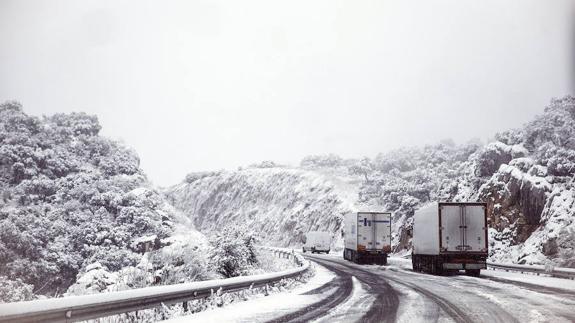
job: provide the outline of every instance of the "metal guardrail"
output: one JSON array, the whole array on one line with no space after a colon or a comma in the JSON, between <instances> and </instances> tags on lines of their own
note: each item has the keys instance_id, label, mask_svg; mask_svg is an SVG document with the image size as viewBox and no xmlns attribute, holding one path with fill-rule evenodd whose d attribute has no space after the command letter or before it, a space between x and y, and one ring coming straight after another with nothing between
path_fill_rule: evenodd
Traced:
<instances>
[{"instance_id":1,"label":"metal guardrail","mask_svg":"<svg viewBox=\"0 0 575 323\"><path fill-rule=\"evenodd\" d=\"M570 279L575 279L575 269L569 268L561 268L552 266L534 265L503 264L488 262L487 261L487 265L493 269L497 269L509 271L515 271L523 273L533 273L538 275L542 274L549 275L555 277Z\"/></svg>"},{"instance_id":2,"label":"metal guardrail","mask_svg":"<svg viewBox=\"0 0 575 323\"><path fill-rule=\"evenodd\" d=\"M232 278L144 288L124 291L41 300L0 304L0 322L73 322L104 317L162 306L162 304L173 304L183 302L186 309L187 301L209 297L218 291L227 292L232 292L250 288L260 287L302 274L309 269L309 263L300 256L287 251L276 249L266 248L278 256L294 260L298 267L285 270L280 272Z\"/></svg>"}]
</instances>

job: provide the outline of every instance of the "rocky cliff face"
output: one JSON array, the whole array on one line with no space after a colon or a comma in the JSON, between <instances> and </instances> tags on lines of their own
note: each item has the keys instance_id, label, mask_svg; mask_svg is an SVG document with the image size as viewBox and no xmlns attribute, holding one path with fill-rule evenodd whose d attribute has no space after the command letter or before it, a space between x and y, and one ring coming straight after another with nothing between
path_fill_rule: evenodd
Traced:
<instances>
[{"instance_id":1,"label":"rocky cliff face","mask_svg":"<svg viewBox=\"0 0 575 323\"><path fill-rule=\"evenodd\" d=\"M487 145L472 158L476 172L475 182L481 184L478 189L467 197L487 202L490 212L491 242L491 256L493 260L523 263L551 263L556 265L574 267L575 261L572 250L575 237L575 181L575 148L572 137L575 132L575 99L570 96L560 100L555 100L545 109L545 113L537 117L521 129L510 131L497 135L498 141ZM491 171L497 164L497 170Z\"/></svg>"}]
</instances>

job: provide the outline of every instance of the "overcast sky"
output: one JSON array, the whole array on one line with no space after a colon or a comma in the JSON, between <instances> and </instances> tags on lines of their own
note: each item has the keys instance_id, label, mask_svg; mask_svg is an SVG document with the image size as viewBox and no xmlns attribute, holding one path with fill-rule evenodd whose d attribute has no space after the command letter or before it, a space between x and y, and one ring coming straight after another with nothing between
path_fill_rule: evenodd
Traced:
<instances>
[{"instance_id":1,"label":"overcast sky","mask_svg":"<svg viewBox=\"0 0 575 323\"><path fill-rule=\"evenodd\" d=\"M308 154L336 153L344 157L374 156L379 152L407 145L425 145L450 137L460 143L476 137L486 140L498 131L521 125L542 111L551 98L575 93L574 37L575 31L575 0L388 1L312 1L140 1L52 1L0 0L0 101L14 99L22 102L27 113L38 115L81 110L98 116L105 136L122 140L139 153L142 167L157 185L176 184L190 171L234 168L264 160L295 164Z\"/></svg>"}]
</instances>

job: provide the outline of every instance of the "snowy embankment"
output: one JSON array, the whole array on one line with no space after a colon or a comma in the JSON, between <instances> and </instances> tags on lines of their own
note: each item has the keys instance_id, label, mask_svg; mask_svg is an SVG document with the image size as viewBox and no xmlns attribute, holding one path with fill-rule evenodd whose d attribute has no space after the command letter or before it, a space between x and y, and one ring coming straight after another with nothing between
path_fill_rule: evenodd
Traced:
<instances>
[{"instance_id":1,"label":"snowy embankment","mask_svg":"<svg viewBox=\"0 0 575 323\"><path fill-rule=\"evenodd\" d=\"M327 296L324 294L307 294L308 292L325 285L335 277L333 273L319 265L313 265L314 275L304 284L302 284L288 291L267 296L263 294L256 295L246 302L238 302L222 307L215 307L202 312L169 320L170 323L187 322L266 322L298 310L303 309ZM330 289L327 294L334 291Z\"/></svg>"},{"instance_id":2,"label":"snowy embankment","mask_svg":"<svg viewBox=\"0 0 575 323\"><path fill-rule=\"evenodd\" d=\"M507 280L511 282L523 283L527 283L538 286L561 289L575 292L575 280L566 279L554 277L545 274L541 274L515 271L508 271L500 269L494 269L490 267L490 269L481 271L481 278L493 278ZM412 264L411 259L408 259L396 257L389 257L389 264L394 267L403 270L412 271ZM535 266L533 267L537 268L540 266Z\"/></svg>"},{"instance_id":3,"label":"snowy embankment","mask_svg":"<svg viewBox=\"0 0 575 323\"><path fill-rule=\"evenodd\" d=\"M291 257L294 262L301 265L278 272L247 276L172 285L151 287L122 291L33 301L4 304L0 304L0 321L21 320L29 319L37 321L48 320L57 317L65 317L75 320L83 320L91 318L104 317L125 311L129 312L137 309L141 312L135 315L136 319L156 319L158 312L154 310L142 311L147 308L161 304L165 307L160 310L160 317L171 316L188 310L190 304L178 305L173 309L167 309L165 305L192 299L207 299L218 306L225 304L227 299L221 293L242 291L240 295L235 295L244 298L248 295L253 295L253 290L261 287L266 295L271 289L269 285L279 283L279 287L274 287L280 290L286 286L285 280L297 277L309 270L309 262L303 262L301 258ZM228 301L233 302L239 298L228 298ZM207 304L200 304L200 308L205 308ZM242 292L247 289L248 293Z\"/></svg>"},{"instance_id":4,"label":"snowy embankment","mask_svg":"<svg viewBox=\"0 0 575 323\"><path fill-rule=\"evenodd\" d=\"M240 170L190 174L184 182L168 189L166 193L169 200L192 220L197 229L204 233L220 231L225 228L241 226L260 233L263 242L280 246L301 246L305 233L311 230L334 232L337 246L342 244L340 232L343 215L353 210L357 197L358 178L341 175L284 167L273 168L251 168Z\"/></svg>"}]
</instances>

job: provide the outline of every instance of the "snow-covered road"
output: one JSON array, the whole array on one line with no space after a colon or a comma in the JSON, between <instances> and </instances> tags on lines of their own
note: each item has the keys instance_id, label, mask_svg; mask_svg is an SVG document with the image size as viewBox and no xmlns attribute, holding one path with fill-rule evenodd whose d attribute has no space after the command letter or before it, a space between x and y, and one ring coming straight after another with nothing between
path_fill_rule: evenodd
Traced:
<instances>
[{"instance_id":1,"label":"snow-covered road","mask_svg":"<svg viewBox=\"0 0 575 323\"><path fill-rule=\"evenodd\" d=\"M327 255L306 255L315 265L318 277L311 280L307 287L241 303L180 318L178 322L190 321L217 322L227 321L316 322L575 322L575 282L563 279L497 271L484 271L479 279L463 275L435 276L413 272L409 261L391 257L389 266L359 265L343 260L339 254Z\"/></svg>"},{"instance_id":2,"label":"snow-covered road","mask_svg":"<svg viewBox=\"0 0 575 323\"><path fill-rule=\"evenodd\" d=\"M479 279L463 275L435 276L412 272L410 263L392 259L389 266L373 266L357 265L343 260L339 255L319 256L309 256L309 258L320 263L330 269L330 265L347 268L357 276L375 274L382 281L388 282L399 299L395 317L398 322L429 322L446 321L469 322L575 322L575 282L562 279L493 271L486 271ZM379 321L389 318L389 314L380 317ZM362 320L372 320L367 314ZM377 294L377 290L367 290ZM373 306L379 306L376 302Z\"/></svg>"}]
</instances>

